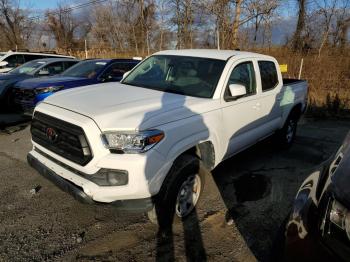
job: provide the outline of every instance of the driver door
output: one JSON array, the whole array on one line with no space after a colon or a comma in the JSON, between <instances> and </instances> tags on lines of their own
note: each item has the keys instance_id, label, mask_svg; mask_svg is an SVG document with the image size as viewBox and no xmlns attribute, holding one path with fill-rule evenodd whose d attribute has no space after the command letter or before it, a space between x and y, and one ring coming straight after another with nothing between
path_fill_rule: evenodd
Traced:
<instances>
[{"instance_id":1,"label":"driver door","mask_svg":"<svg viewBox=\"0 0 350 262\"><path fill-rule=\"evenodd\" d=\"M260 95L257 86L256 76L258 71L256 62L252 59L244 59L234 63L229 74L229 77L226 83L224 92L223 121L228 143L225 159L239 152L257 141L259 137L259 132L257 127L261 124L261 120L259 96ZM231 84L239 84L245 86L246 90L246 95L239 97L231 97L228 86Z\"/></svg>"}]
</instances>

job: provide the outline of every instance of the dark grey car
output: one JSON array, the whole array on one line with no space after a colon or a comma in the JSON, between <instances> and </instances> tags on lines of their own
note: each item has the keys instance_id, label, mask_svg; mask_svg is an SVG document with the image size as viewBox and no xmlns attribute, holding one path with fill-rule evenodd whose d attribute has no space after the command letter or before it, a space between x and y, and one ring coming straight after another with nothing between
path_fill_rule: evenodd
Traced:
<instances>
[{"instance_id":1,"label":"dark grey car","mask_svg":"<svg viewBox=\"0 0 350 262\"><path fill-rule=\"evenodd\" d=\"M0 74L0 107L3 109L7 109L11 104L12 98L12 87L18 82L30 78L43 77L47 76L51 76L59 74L63 72L67 69L79 62L79 60L62 58L46 58L44 59L34 60L26 63L16 68L5 74Z\"/></svg>"}]
</instances>

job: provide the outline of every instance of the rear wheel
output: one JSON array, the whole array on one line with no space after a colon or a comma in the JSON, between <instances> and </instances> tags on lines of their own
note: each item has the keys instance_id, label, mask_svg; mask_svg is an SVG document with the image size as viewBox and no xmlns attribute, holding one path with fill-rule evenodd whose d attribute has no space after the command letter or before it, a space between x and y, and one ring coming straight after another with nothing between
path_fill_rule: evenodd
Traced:
<instances>
[{"instance_id":1,"label":"rear wheel","mask_svg":"<svg viewBox=\"0 0 350 262\"><path fill-rule=\"evenodd\" d=\"M160 226L168 226L177 221L186 218L194 210L200 199L204 184L205 177L208 172L197 157L190 155L181 155L174 163L165 180L158 195L154 199L154 207L147 215L151 222Z\"/></svg>"},{"instance_id":2,"label":"rear wheel","mask_svg":"<svg viewBox=\"0 0 350 262\"><path fill-rule=\"evenodd\" d=\"M283 127L277 134L277 140L279 145L283 148L289 148L293 143L295 139L297 129L298 119L298 115L295 113L291 113L289 117L287 119Z\"/></svg>"}]
</instances>

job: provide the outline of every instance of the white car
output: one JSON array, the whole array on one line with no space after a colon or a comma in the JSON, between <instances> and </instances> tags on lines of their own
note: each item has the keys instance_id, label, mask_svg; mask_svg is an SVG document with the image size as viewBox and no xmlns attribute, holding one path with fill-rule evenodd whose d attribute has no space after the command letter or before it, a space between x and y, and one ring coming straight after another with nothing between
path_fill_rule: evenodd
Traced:
<instances>
[{"instance_id":1,"label":"white car","mask_svg":"<svg viewBox=\"0 0 350 262\"><path fill-rule=\"evenodd\" d=\"M19 52L9 51L7 52L0 52L0 73L6 73L19 66L27 62L38 59L47 58L70 58L74 59L74 57L55 54L53 53L41 53Z\"/></svg>"},{"instance_id":2,"label":"white car","mask_svg":"<svg viewBox=\"0 0 350 262\"><path fill-rule=\"evenodd\" d=\"M36 107L31 128L33 149L28 155L28 163L63 189L71 193L77 198L88 203L109 203L125 210L147 211L151 220L172 216L185 217L193 210L201 194L204 182L204 176L221 162L267 137L277 133L281 145L289 146L294 140L298 120L306 108L307 100L307 82L299 80L283 80L276 60L272 57L253 53L234 51L202 50L173 50L158 52L146 59L125 75L121 83L107 83L60 92L48 98Z\"/></svg>"}]
</instances>

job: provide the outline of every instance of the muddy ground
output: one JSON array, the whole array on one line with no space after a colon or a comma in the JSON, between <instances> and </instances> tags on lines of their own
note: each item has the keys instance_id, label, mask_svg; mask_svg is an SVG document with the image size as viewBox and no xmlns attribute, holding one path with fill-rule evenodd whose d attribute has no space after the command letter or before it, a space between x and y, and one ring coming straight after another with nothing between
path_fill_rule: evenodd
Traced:
<instances>
[{"instance_id":1,"label":"muddy ground","mask_svg":"<svg viewBox=\"0 0 350 262\"><path fill-rule=\"evenodd\" d=\"M169 238L157 233L157 227L149 222L145 215L119 213L108 207L93 207L80 204L40 176L26 164L26 154L31 149L29 129L26 123L19 124L5 123L14 116L8 115L1 118L0 135L0 261L173 261L205 261L269 261L275 237L293 202L294 195L303 180L335 151L350 127L350 121L301 119L295 143L289 150L280 150L268 139L230 159L218 166L213 172L213 178L207 179L203 198L195 213L188 219L175 225Z\"/></svg>"}]
</instances>

